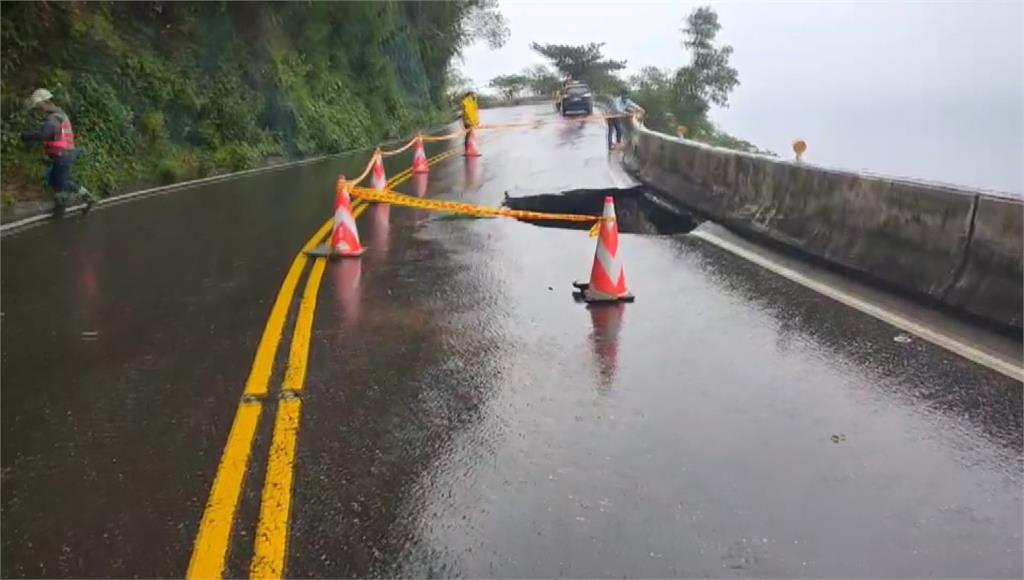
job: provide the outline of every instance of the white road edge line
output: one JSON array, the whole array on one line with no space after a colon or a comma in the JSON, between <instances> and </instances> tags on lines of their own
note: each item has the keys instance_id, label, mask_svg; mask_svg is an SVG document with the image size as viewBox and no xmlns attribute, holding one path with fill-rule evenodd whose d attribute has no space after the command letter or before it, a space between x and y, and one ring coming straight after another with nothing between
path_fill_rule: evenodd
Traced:
<instances>
[{"instance_id":1,"label":"white road edge line","mask_svg":"<svg viewBox=\"0 0 1024 580\"><path fill-rule=\"evenodd\" d=\"M722 249L758 265L774 273L884 322L908 332L971 361L1018 381L1024 382L1024 368L987 353L900 315L821 282L812 279L798 272L750 251L708 232L695 230L689 234L698 237ZM609 163L608 170L610 178L617 187L628 187L640 182L615 171Z\"/></svg>"},{"instance_id":2,"label":"white road edge line","mask_svg":"<svg viewBox=\"0 0 1024 580\"><path fill-rule=\"evenodd\" d=\"M1015 380L1024 382L1024 368L1012 364L907 318L833 287L810 278L796 271L758 255L711 233L694 230L691 234L792 281L855 309L908 332L971 361L998 372Z\"/></svg>"}]
</instances>

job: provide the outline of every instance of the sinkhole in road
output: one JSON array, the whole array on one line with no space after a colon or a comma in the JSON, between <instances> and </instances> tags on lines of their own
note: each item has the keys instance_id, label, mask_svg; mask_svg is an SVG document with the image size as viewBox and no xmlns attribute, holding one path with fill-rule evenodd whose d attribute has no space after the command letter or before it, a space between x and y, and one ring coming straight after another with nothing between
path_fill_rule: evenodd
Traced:
<instances>
[{"instance_id":1,"label":"sinkhole in road","mask_svg":"<svg viewBox=\"0 0 1024 580\"><path fill-rule=\"evenodd\" d=\"M696 228L702 220L683 209L671 206L658 198L641 185L627 188L580 189L570 190L555 194L546 194L518 197L506 197L504 205L510 209L557 213L601 215L605 197L610 196L614 198L618 228L621 233L628 233L652 235L665 235L687 233ZM523 220L536 226L587 230L593 225L589 222L575 222L548 220Z\"/></svg>"}]
</instances>

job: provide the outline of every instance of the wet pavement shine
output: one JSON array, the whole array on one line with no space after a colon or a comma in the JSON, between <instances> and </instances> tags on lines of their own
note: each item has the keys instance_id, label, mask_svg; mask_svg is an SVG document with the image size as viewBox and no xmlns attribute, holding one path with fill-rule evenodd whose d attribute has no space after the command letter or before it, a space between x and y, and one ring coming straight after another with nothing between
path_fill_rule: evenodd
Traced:
<instances>
[{"instance_id":1,"label":"wet pavement shine","mask_svg":"<svg viewBox=\"0 0 1024 580\"><path fill-rule=\"evenodd\" d=\"M582 231L536 227L512 220L452 218L417 210L371 206L358 220L366 255L328 264L317 303L298 434L286 572L291 577L439 576L506 577L1022 577L1022 473L1021 384L921 340L894 341L901 331L764 270L692 235L623 235L620 246L635 304L588 308L571 300L571 281L588 277L595 243ZM292 257L330 213L334 176L361 170L363 154L152 197L8 236L2 242L2 576L181 576L185 572L200 519L266 317ZM486 133L480 141L483 158L450 158L397 188L412 195L496 205L505 198L634 184L604 147L604 126L559 120L548 105L483 111L488 124L545 119L551 124ZM275 405L265 404L224 575L246 576L251 556ZM288 321L272 384L279 386L292 323ZM408 166L407 157L388 162L390 175Z\"/></svg>"}]
</instances>

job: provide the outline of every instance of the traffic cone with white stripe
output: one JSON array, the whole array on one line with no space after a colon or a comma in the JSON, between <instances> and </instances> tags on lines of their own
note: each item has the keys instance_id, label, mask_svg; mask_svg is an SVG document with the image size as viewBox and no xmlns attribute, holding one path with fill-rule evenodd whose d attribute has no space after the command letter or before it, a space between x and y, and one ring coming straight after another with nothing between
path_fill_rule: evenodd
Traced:
<instances>
[{"instance_id":1,"label":"traffic cone with white stripe","mask_svg":"<svg viewBox=\"0 0 1024 580\"><path fill-rule=\"evenodd\" d=\"M375 151L374 164L372 171L371 186L378 191L383 191L387 189L387 180L380 150Z\"/></svg>"},{"instance_id":2,"label":"traffic cone with white stripe","mask_svg":"<svg viewBox=\"0 0 1024 580\"><path fill-rule=\"evenodd\" d=\"M335 208L333 220L333 228L329 243L305 252L308 255L315 257L357 257L363 254L366 248L362 246L360 242L355 219L352 212L349 194L350 185L343 176L339 176L336 186Z\"/></svg>"},{"instance_id":3,"label":"traffic cone with white stripe","mask_svg":"<svg viewBox=\"0 0 1024 580\"><path fill-rule=\"evenodd\" d=\"M477 145L477 139L475 129L471 127L468 130L467 138L465 144L465 157L480 157L481 155Z\"/></svg>"},{"instance_id":4,"label":"traffic cone with white stripe","mask_svg":"<svg viewBox=\"0 0 1024 580\"><path fill-rule=\"evenodd\" d=\"M389 220L391 205L379 203L370 208L373 229L371 235L372 254L381 257L386 257L389 249L389 237L390 225ZM387 188L387 180L381 155L378 150L375 158L371 182L373 189L384 192Z\"/></svg>"},{"instance_id":5,"label":"traffic cone with white stripe","mask_svg":"<svg viewBox=\"0 0 1024 580\"><path fill-rule=\"evenodd\" d=\"M412 174L425 174L429 172L429 165L425 154L422 136L417 133L414 149L414 154L412 166Z\"/></svg>"},{"instance_id":6,"label":"traffic cone with white stripe","mask_svg":"<svg viewBox=\"0 0 1024 580\"><path fill-rule=\"evenodd\" d=\"M336 185L336 192L335 209L332 234L330 243L332 255L344 257L358 257L366 250L360 242L355 219L352 213L350 197L348 191L350 187L344 177L340 176Z\"/></svg>"},{"instance_id":7,"label":"traffic cone with white stripe","mask_svg":"<svg viewBox=\"0 0 1024 580\"><path fill-rule=\"evenodd\" d=\"M598 239L589 283L574 282L573 285L580 290L579 297L589 303L626 301L631 303L635 298L628 290L623 265L619 257L619 239L613 197L605 196L603 215L600 223Z\"/></svg>"}]
</instances>

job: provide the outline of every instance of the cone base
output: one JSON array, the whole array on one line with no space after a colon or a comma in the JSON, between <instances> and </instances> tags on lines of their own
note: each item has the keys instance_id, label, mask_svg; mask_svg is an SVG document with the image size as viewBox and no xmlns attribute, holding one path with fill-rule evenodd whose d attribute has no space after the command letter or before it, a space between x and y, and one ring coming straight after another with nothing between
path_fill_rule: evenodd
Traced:
<instances>
[{"instance_id":1,"label":"cone base","mask_svg":"<svg viewBox=\"0 0 1024 580\"><path fill-rule=\"evenodd\" d=\"M590 283L574 281L572 284L578 291L573 293L574 300L585 302L589 304L610 304L622 302L631 303L635 301L635 296L629 293L624 294L620 296L615 296L590 290Z\"/></svg>"},{"instance_id":2,"label":"cone base","mask_svg":"<svg viewBox=\"0 0 1024 580\"><path fill-rule=\"evenodd\" d=\"M341 253L337 253L332 247L327 244L322 244L310 250L305 250L304 253L308 256L312 257L331 258L352 258L361 256L366 251L367 247L363 246L358 250Z\"/></svg>"}]
</instances>

